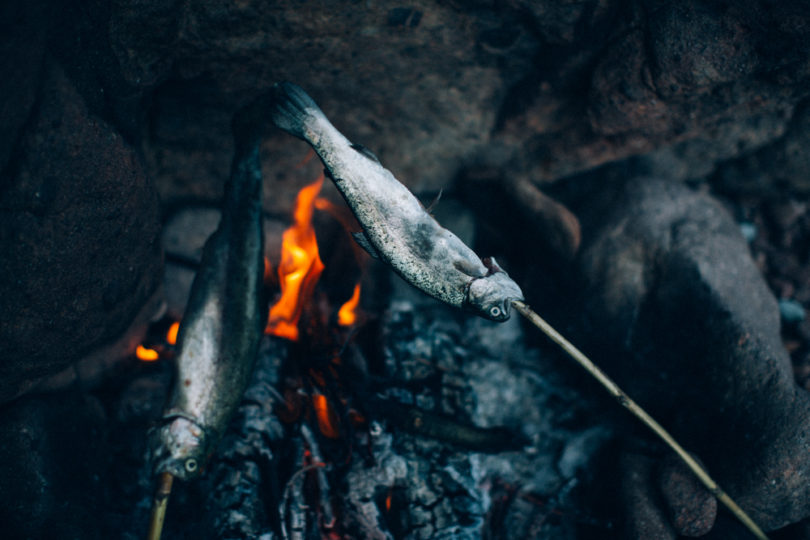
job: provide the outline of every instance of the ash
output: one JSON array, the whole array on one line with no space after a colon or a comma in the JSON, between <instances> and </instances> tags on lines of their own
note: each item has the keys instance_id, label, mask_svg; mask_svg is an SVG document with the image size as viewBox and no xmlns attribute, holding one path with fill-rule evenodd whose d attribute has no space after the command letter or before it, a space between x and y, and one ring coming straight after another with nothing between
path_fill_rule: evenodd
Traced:
<instances>
[{"instance_id":1,"label":"ash","mask_svg":"<svg viewBox=\"0 0 810 540\"><path fill-rule=\"evenodd\" d=\"M406 301L393 302L383 320L384 377L391 384L384 392L387 399L425 412L424 424L439 418L449 418L460 425L491 429L489 436L502 438L512 432L511 440L493 440L488 445L510 449L492 452L474 451L469 435L448 428L438 437L425 436L393 415L373 426L368 435L376 460L371 468L356 460L345 478L350 487L346 526L364 538L576 538L576 524L584 518L577 490L585 468L611 435L609 429L570 421L585 412L582 397L555 373L553 364L536 350L524 347L521 325L516 318L500 325L456 314L440 306L425 309ZM389 510L379 503L389 495L381 494L381 488L392 494Z\"/></svg>"},{"instance_id":2,"label":"ash","mask_svg":"<svg viewBox=\"0 0 810 540\"><path fill-rule=\"evenodd\" d=\"M611 524L592 515L582 487L589 481L596 457L613 437L612 429L597 424L592 403L579 394L560 368L561 360L524 345L521 321L494 324L436 305L399 300L393 302L378 321L361 330L342 352L356 374L343 399L365 415L365 421L353 427L345 421L338 440L325 437L311 414L281 422L279 412L293 396L305 394L303 387L291 393L288 385L302 370L294 345L280 339L265 336L252 382L203 479L174 487L165 530L166 538L406 538L528 538L581 539L583 527L605 531ZM135 519L145 524L148 514L150 477L144 466L139 474Z\"/></svg>"}]
</instances>

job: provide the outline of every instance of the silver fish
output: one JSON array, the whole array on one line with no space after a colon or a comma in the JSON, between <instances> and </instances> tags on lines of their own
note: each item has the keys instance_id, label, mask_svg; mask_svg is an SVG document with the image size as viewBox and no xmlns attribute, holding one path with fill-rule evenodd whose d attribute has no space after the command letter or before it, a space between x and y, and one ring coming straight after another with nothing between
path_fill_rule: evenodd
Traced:
<instances>
[{"instance_id":1,"label":"silver fish","mask_svg":"<svg viewBox=\"0 0 810 540\"><path fill-rule=\"evenodd\" d=\"M230 179L226 184L221 220L217 229L205 244L201 263L194 281L178 337L179 353L176 359L175 378L169 402L160 426L151 434L150 447L152 467L155 474L167 473L185 480L197 477L215 448L240 400L253 370L264 323L262 306L263 242L261 196L262 183L258 131L242 126L238 116L234 123L237 146Z\"/></svg>"},{"instance_id":2,"label":"silver fish","mask_svg":"<svg viewBox=\"0 0 810 540\"><path fill-rule=\"evenodd\" d=\"M511 300L523 300L523 295L518 285L501 269L493 258L481 259L455 235L438 224L411 192L392 175L369 150L346 139L330 122L314 101L299 87L290 83L279 83L271 90L270 113L272 121L281 129L309 143L320 157L336 186L364 229L354 237L371 255L388 263L406 281L431 296L454 306L468 310L490 320L503 321L510 317Z\"/></svg>"}]
</instances>

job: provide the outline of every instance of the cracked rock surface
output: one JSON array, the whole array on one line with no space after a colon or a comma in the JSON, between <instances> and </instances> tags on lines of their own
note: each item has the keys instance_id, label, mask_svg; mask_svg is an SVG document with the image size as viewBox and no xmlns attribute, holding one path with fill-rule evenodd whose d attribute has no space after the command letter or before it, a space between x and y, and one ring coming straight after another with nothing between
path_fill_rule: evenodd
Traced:
<instances>
[{"instance_id":1,"label":"cracked rock surface","mask_svg":"<svg viewBox=\"0 0 810 540\"><path fill-rule=\"evenodd\" d=\"M674 434L687 448L701 457L722 487L765 529L776 529L808 516L808 425L810 421L810 395L796 384L788 355L781 341L779 308L754 262L737 224L715 199L677 183L648 178L628 181L618 192L595 202L583 224L584 238L579 269L586 285L580 306L588 314L583 341L622 387ZM600 212L596 208L608 203L614 211Z\"/></svg>"}]
</instances>

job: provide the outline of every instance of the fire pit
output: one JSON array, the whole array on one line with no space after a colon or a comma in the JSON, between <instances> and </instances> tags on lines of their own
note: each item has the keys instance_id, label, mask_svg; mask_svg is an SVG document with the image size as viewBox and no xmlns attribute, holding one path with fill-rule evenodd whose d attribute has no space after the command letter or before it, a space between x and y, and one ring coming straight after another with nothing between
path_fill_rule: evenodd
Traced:
<instances>
[{"instance_id":1,"label":"fire pit","mask_svg":"<svg viewBox=\"0 0 810 540\"><path fill-rule=\"evenodd\" d=\"M146 461L146 434L160 417L171 381L176 336L204 242L220 221L220 198L234 149L228 126L235 111L282 79L306 87L348 137L369 147L419 198L440 221L479 253L494 256L524 290L526 299L678 437L773 538L810 538L809 398L808 171L808 17L803 3L613 2L411 3L407 4L146 2L93 5L40 1L1 8L9 27L2 40L4 129L0 137L0 342L0 512L7 537L143 538L155 484ZM610 538L745 537L740 527L670 455L536 330L515 319L499 325L453 310L415 292L354 243L352 216L306 146L279 132L270 134L261 148L268 323L250 385L201 480L173 485L164 538Z\"/></svg>"},{"instance_id":2,"label":"fire pit","mask_svg":"<svg viewBox=\"0 0 810 540\"><path fill-rule=\"evenodd\" d=\"M292 538L329 537L509 537L514 533L574 539L580 528L610 530L614 523L588 507L582 485L591 478L588 464L607 447L613 436L612 427L596 423L595 403L580 396L553 354L528 347L518 321L495 327L422 298L353 244L346 226L357 228L346 206L318 196L323 184L323 176L298 193L291 226L281 233L281 240L268 233L267 244L281 247L266 263L266 284L275 290L255 377L204 480L179 487L166 526L167 537L212 529L218 537L255 537L276 534ZM177 283L199 247L193 240L200 227L191 224L211 213L204 207L180 207L164 229L167 247L168 279ZM458 201L445 200L456 221L472 233L470 214ZM142 467L144 492L134 505L144 510L139 517L146 519L151 479ZM205 500L206 516L194 511L191 501ZM156 347L168 354L173 324L165 342ZM315 237L332 239L322 251ZM374 301L362 302L367 290L374 291ZM168 323L154 325L159 337ZM182 246L183 253L171 252L172 245ZM280 231L268 222L265 231Z\"/></svg>"}]
</instances>

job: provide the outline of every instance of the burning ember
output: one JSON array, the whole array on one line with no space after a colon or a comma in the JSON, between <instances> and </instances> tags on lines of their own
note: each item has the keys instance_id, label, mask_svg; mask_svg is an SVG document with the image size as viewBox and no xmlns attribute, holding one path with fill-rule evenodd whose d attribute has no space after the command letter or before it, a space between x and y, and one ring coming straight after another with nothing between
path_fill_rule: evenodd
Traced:
<instances>
[{"instance_id":1,"label":"burning ember","mask_svg":"<svg viewBox=\"0 0 810 540\"><path fill-rule=\"evenodd\" d=\"M340 437L339 422L336 414L334 410L330 405L326 396L319 393L312 395L313 403L313 407L316 413L318 425L319 429L324 436L331 439L337 439Z\"/></svg>"},{"instance_id":2,"label":"burning ember","mask_svg":"<svg viewBox=\"0 0 810 540\"><path fill-rule=\"evenodd\" d=\"M166 342L170 345L175 345L176 343L180 325L179 321L175 321L170 327L167 333L166 338Z\"/></svg>"},{"instance_id":3,"label":"burning ember","mask_svg":"<svg viewBox=\"0 0 810 540\"><path fill-rule=\"evenodd\" d=\"M149 348L145 347L142 345L138 345L136 349L136 354L137 358L143 361L150 362L155 361L159 359L159 354L156 350Z\"/></svg>"},{"instance_id":4,"label":"burning ember","mask_svg":"<svg viewBox=\"0 0 810 540\"><path fill-rule=\"evenodd\" d=\"M180 322L173 321L166 332L165 337L162 341L158 338L157 344L154 339L147 338L146 342L149 346L140 343L136 349L135 354L138 359L145 362L154 362L160 359L166 352L171 350L174 345L176 345ZM166 324L162 322L158 325Z\"/></svg>"},{"instance_id":5,"label":"burning ember","mask_svg":"<svg viewBox=\"0 0 810 540\"><path fill-rule=\"evenodd\" d=\"M354 288L352 297L342 305L338 312L337 324L341 326L350 326L356 323L357 317L357 309L360 298L360 283L357 283Z\"/></svg>"},{"instance_id":6,"label":"burning ember","mask_svg":"<svg viewBox=\"0 0 810 540\"><path fill-rule=\"evenodd\" d=\"M278 269L278 273L281 295L279 299L270 309L265 333L296 341L299 335L298 324L303 308L311 298L316 284L324 268L319 253L312 221L314 201L321 189L324 179L322 174L316 181L302 189L297 196L294 212L294 224L284 232L282 239L281 257Z\"/></svg>"}]
</instances>

